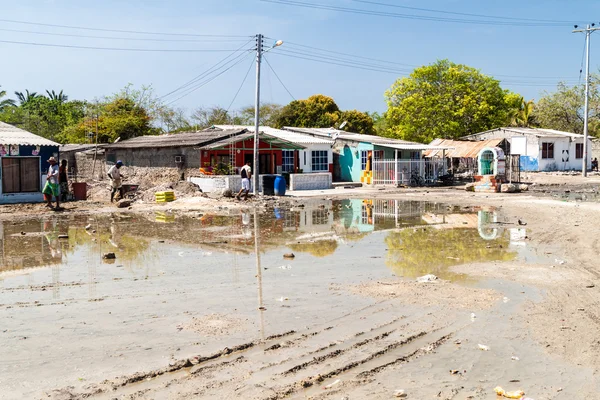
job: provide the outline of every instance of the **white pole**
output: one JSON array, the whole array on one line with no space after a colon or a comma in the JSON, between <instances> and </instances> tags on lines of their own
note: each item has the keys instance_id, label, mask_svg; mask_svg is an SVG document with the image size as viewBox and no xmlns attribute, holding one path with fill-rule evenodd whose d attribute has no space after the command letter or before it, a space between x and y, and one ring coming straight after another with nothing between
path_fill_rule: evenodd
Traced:
<instances>
[{"instance_id":1,"label":"white pole","mask_svg":"<svg viewBox=\"0 0 600 400\"><path fill-rule=\"evenodd\" d=\"M394 180L393 184L397 186L398 186L398 151L399 150L395 149L395 173Z\"/></svg>"},{"instance_id":2,"label":"white pole","mask_svg":"<svg viewBox=\"0 0 600 400\"><path fill-rule=\"evenodd\" d=\"M584 132L583 155L583 160L582 173L583 177L587 177L587 156L588 150L587 146L588 142L588 126L589 106L588 102L589 96L589 60L591 27L588 23L586 31L586 74L585 89L584 124Z\"/></svg>"},{"instance_id":3,"label":"white pole","mask_svg":"<svg viewBox=\"0 0 600 400\"><path fill-rule=\"evenodd\" d=\"M256 79L255 106L255 125L254 138L253 161L253 194L258 195L259 177L259 126L260 104L260 78L261 66L262 52L263 38L262 34L258 34L256 42L257 44Z\"/></svg>"}]
</instances>

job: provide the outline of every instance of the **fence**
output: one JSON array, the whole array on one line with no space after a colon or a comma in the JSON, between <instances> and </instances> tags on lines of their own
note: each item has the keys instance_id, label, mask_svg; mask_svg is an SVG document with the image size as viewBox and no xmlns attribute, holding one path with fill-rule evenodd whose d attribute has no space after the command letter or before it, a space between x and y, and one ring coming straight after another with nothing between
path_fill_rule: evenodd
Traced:
<instances>
[{"instance_id":1,"label":"fence","mask_svg":"<svg viewBox=\"0 0 600 400\"><path fill-rule=\"evenodd\" d=\"M405 160L379 160L373 161L373 185L393 185L420 186L433 184L437 182L440 177L446 174L445 159L433 158L435 159Z\"/></svg>"}]
</instances>

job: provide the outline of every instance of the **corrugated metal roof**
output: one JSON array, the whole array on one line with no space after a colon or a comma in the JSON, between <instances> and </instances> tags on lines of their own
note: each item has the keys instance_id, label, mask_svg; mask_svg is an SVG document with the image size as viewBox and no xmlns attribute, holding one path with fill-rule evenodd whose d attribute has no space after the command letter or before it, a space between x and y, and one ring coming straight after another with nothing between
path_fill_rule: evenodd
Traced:
<instances>
[{"instance_id":1,"label":"corrugated metal roof","mask_svg":"<svg viewBox=\"0 0 600 400\"><path fill-rule=\"evenodd\" d=\"M63 144L65 145L61 145L59 149L61 153L68 152L78 152L85 151L90 149L94 149L96 145L94 144ZM106 144L98 144L98 149L102 148L106 146Z\"/></svg>"},{"instance_id":2,"label":"corrugated metal roof","mask_svg":"<svg viewBox=\"0 0 600 400\"><path fill-rule=\"evenodd\" d=\"M445 151L445 156L449 158L476 158L481 150L486 147L497 147L506 139L502 138L495 139L480 141L463 141L447 139L435 139L429 144L432 146L439 146L451 149ZM424 153L425 157L442 157L443 152L437 149L432 149Z\"/></svg>"},{"instance_id":3,"label":"corrugated metal roof","mask_svg":"<svg viewBox=\"0 0 600 400\"><path fill-rule=\"evenodd\" d=\"M393 144L405 144L422 145L419 143L404 140L370 135L348 132L339 130L332 128L308 128L288 127L284 127L285 130L313 135L324 138L338 139L345 140L370 143L378 145Z\"/></svg>"},{"instance_id":4,"label":"corrugated metal roof","mask_svg":"<svg viewBox=\"0 0 600 400\"><path fill-rule=\"evenodd\" d=\"M201 147L202 150L208 150L225 149L229 147L232 143L236 143L245 140L254 138L254 132L248 132L240 135L227 137L223 139ZM306 148L299 144L264 133L259 133L259 141L263 141L271 144L283 149L291 149L298 150Z\"/></svg>"},{"instance_id":5,"label":"corrugated metal roof","mask_svg":"<svg viewBox=\"0 0 600 400\"><path fill-rule=\"evenodd\" d=\"M273 128L266 126L259 126L259 132L263 132L268 134L294 143L303 144L326 144L331 145L335 142L329 138L321 138L301 133L288 130L284 130ZM226 125L215 125L216 128L223 129L237 129L244 128L251 132L254 132L255 126Z\"/></svg>"},{"instance_id":6,"label":"corrugated metal roof","mask_svg":"<svg viewBox=\"0 0 600 400\"><path fill-rule=\"evenodd\" d=\"M508 127L502 127L470 135L464 136L463 139L472 140L476 140L478 137L498 131L504 131L510 133L514 133L524 135L532 135L538 137L560 137L583 138L584 135L574 133L555 130L550 129L534 128Z\"/></svg>"},{"instance_id":7,"label":"corrugated metal roof","mask_svg":"<svg viewBox=\"0 0 600 400\"><path fill-rule=\"evenodd\" d=\"M423 144L416 144L412 143L406 144L393 144L388 143L384 144L376 144L380 147L385 147L393 149L402 150L424 151L425 150L447 150L450 148L443 146L435 146Z\"/></svg>"},{"instance_id":8,"label":"corrugated metal roof","mask_svg":"<svg viewBox=\"0 0 600 400\"><path fill-rule=\"evenodd\" d=\"M44 146L59 146L59 144L50 140L3 122L0 122L0 145L21 145Z\"/></svg>"},{"instance_id":9,"label":"corrugated metal roof","mask_svg":"<svg viewBox=\"0 0 600 400\"><path fill-rule=\"evenodd\" d=\"M151 136L143 136L130 139L106 146L109 149L144 148L171 147L181 147L198 146L216 141L225 138L242 134L247 131L244 129L237 129L235 130L212 130L193 132L186 132L174 134Z\"/></svg>"}]
</instances>

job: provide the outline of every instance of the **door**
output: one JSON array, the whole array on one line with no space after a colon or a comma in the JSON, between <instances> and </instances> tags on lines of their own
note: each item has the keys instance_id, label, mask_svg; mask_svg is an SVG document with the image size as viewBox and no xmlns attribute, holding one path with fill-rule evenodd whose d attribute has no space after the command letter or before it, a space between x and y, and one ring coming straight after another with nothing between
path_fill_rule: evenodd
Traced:
<instances>
[{"instance_id":1,"label":"door","mask_svg":"<svg viewBox=\"0 0 600 400\"><path fill-rule=\"evenodd\" d=\"M270 174L272 173L271 168L271 155L269 154L259 154L259 174Z\"/></svg>"}]
</instances>

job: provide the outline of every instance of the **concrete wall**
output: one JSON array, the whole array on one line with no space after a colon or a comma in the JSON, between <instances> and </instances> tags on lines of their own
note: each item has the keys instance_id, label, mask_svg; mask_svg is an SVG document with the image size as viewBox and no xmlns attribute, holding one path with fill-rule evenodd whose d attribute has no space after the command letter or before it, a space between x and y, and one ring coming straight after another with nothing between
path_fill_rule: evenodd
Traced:
<instances>
[{"instance_id":1,"label":"concrete wall","mask_svg":"<svg viewBox=\"0 0 600 400\"><path fill-rule=\"evenodd\" d=\"M142 167L176 167L175 160L175 156L181 155L185 156L185 168L200 168L201 151L192 147L162 147L160 148L112 149L106 148L106 160L111 163L122 160L125 166Z\"/></svg>"},{"instance_id":2,"label":"concrete wall","mask_svg":"<svg viewBox=\"0 0 600 400\"><path fill-rule=\"evenodd\" d=\"M332 174L328 172L326 173L296 174L290 174L289 190L321 190L330 189L332 186Z\"/></svg>"},{"instance_id":3,"label":"concrete wall","mask_svg":"<svg viewBox=\"0 0 600 400\"><path fill-rule=\"evenodd\" d=\"M333 167L333 153L330 145L326 144L306 144L306 150L298 150L299 160L299 168L303 170L304 173L321 172L324 171L313 171L312 166L312 151L327 151L328 157L328 171L332 171Z\"/></svg>"},{"instance_id":4,"label":"concrete wall","mask_svg":"<svg viewBox=\"0 0 600 400\"><path fill-rule=\"evenodd\" d=\"M75 168L77 181L85 181L106 179L106 172L108 169L105 159L105 155L99 153L96 158L95 171L94 170L94 151L88 151L84 152L78 152L74 154L72 158L70 157L67 158L69 171L71 171L71 168ZM72 159L75 162L72 164Z\"/></svg>"}]
</instances>

